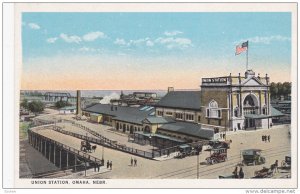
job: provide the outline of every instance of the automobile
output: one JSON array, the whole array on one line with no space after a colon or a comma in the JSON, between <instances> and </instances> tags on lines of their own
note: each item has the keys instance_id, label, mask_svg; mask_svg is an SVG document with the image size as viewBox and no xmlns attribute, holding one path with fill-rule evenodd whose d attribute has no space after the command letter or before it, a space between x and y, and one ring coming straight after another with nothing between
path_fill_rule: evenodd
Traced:
<instances>
[{"instance_id":1,"label":"automobile","mask_svg":"<svg viewBox=\"0 0 300 194\"><path fill-rule=\"evenodd\" d=\"M253 164L253 165L257 165L264 164L265 162L265 156L264 158L261 154L262 150L258 149L246 149L248 150L243 150L242 153L242 159L243 157L242 163L246 165Z\"/></svg>"},{"instance_id":2,"label":"automobile","mask_svg":"<svg viewBox=\"0 0 300 194\"><path fill-rule=\"evenodd\" d=\"M281 168L284 169L290 169L291 167L291 156L285 156L285 161L284 159L281 163Z\"/></svg>"},{"instance_id":3,"label":"automobile","mask_svg":"<svg viewBox=\"0 0 300 194\"><path fill-rule=\"evenodd\" d=\"M225 162L227 159L227 149L225 148L219 148L215 149L208 150L206 151L210 151L210 156L206 158L206 160L207 164L211 164L212 165L216 163Z\"/></svg>"},{"instance_id":4,"label":"automobile","mask_svg":"<svg viewBox=\"0 0 300 194\"><path fill-rule=\"evenodd\" d=\"M206 149L210 150L208 149L213 149L224 148L229 149L230 147L230 141L226 141L214 140L210 140L207 145L206 148Z\"/></svg>"}]
</instances>

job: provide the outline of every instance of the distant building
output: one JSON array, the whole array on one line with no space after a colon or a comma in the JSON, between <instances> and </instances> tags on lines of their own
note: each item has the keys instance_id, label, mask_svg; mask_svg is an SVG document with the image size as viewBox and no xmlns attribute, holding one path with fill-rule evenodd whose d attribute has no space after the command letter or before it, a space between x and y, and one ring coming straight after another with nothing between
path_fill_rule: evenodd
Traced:
<instances>
[{"instance_id":1,"label":"distant building","mask_svg":"<svg viewBox=\"0 0 300 194\"><path fill-rule=\"evenodd\" d=\"M76 112L76 106L67 106L59 109L59 114L75 114Z\"/></svg>"},{"instance_id":2,"label":"distant building","mask_svg":"<svg viewBox=\"0 0 300 194\"><path fill-rule=\"evenodd\" d=\"M165 117L159 117L155 116L155 108L150 106L135 107L119 106L112 105L106 104L97 104L83 110L83 114L91 120L89 121L105 124L111 126L116 130L124 133L133 134L140 137L146 134L157 134L162 136L158 136L163 139L164 136L173 137L174 142L177 138L178 141L189 142L196 141L200 139L212 139L214 134L212 130L206 129L202 129L201 125L194 123L190 123L178 122L171 118Z\"/></svg>"},{"instance_id":3,"label":"distant building","mask_svg":"<svg viewBox=\"0 0 300 194\"><path fill-rule=\"evenodd\" d=\"M157 95L156 93L150 92L133 92L132 94L126 95L122 92L121 91L120 99L112 99L110 102L115 105L132 106L136 105L140 106L149 105L153 105L159 101L160 99Z\"/></svg>"}]
</instances>

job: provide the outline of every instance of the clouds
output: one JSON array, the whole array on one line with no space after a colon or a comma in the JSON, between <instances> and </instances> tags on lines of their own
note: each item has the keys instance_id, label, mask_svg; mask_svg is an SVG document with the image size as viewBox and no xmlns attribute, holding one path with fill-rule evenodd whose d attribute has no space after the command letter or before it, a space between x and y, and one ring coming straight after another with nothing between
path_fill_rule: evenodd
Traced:
<instances>
[{"instance_id":1,"label":"clouds","mask_svg":"<svg viewBox=\"0 0 300 194\"><path fill-rule=\"evenodd\" d=\"M114 41L114 44L123 46L126 45L126 41L124 39L118 38Z\"/></svg>"},{"instance_id":2,"label":"clouds","mask_svg":"<svg viewBox=\"0 0 300 194\"><path fill-rule=\"evenodd\" d=\"M183 32L176 30L172 31L166 31L165 30L164 35L169 36L175 36L179 34L183 34Z\"/></svg>"},{"instance_id":3,"label":"clouds","mask_svg":"<svg viewBox=\"0 0 300 194\"><path fill-rule=\"evenodd\" d=\"M274 35L272 36L264 36L266 37L258 36L252 37L247 39L243 39L238 42L235 42L235 44L240 44L238 43L244 42L248 40L250 43L265 44L270 44L272 42L276 41L280 42L289 41L292 39L289 37L287 37L279 35Z\"/></svg>"},{"instance_id":4,"label":"clouds","mask_svg":"<svg viewBox=\"0 0 300 194\"><path fill-rule=\"evenodd\" d=\"M57 37L54 37L46 39L46 42L51 44L55 43L58 38Z\"/></svg>"},{"instance_id":5,"label":"clouds","mask_svg":"<svg viewBox=\"0 0 300 194\"><path fill-rule=\"evenodd\" d=\"M156 46L165 48L170 49L185 49L193 46L192 41L192 40L186 37L179 37L177 36L183 34L183 32L176 30L172 31L167 31L163 32L164 36L156 38L152 38L146 37L147 38L134 39L126 41L125 39L121 38L117 38L114 42L114 44L124 47L124 46L129 47L137 46L154 47Z\"/></svg>"},{"instance_id":6,"label":"clouds","mask_svg":"<svg viewBox=\"0 0 300 194\"><path fill-rule=\"evenodd\" d=\"M74 43L79 44L84 41L87 42L92 42L96 40L97 39L106 38L106 36L103 32L97 31L93 32L90 32L86 34L85 34L81 37L77 35L69 35L65 33L61 33L59 36L60 39L67 43ZM55 43L58 38L56 37L52 37L54 38L47 38L46 41L48 43Z\"/></svg>"},{"instance_id":7,"label":"clouds","mask_svg":"<svg viewBox=\"0 0 300 194\"><path fill-rule=\"evenodd\" d=\"M165 46L169 49L177 48L181 49L185 49L192 46L192 41L190 39L186 38L176 38L172 37L164 38L160 37L156 39L155 42Z\"/></svg>"},{"instance_id":8,"label":"clouds","mask_svg":"<svg viewBox=\"0 0 300 194\"><path fill-rule=\"evenodd\" d=\"M70 36L66 34L62 33L60 34L60 38L64 41L68 43L75 43L79 44L82 40L79 36L73 35Z\"/></svg>"},{"instance_id":9,"label":"clouds","mask_svg":"<svg viewBox=\"0 0 300 194\"><path fill-rule=\"evenodd\" d=\"M29 23L27 23L23 21L22 24L23 27L28 27L29 29L36 30L40 30L41 28L39 24L31 22Z\"/></svg>"},{"instance_id":10,"label":"clouds","mask_svg":"<svg viewBox=\"0 0 300 194\"><path fill-rule=\"evenodd\" d=\"M97 32L91 32L86 34L82 37L84 41L89 41L87 42L93 41L99 38L104 38L106 37L104 33L99 31L95 31Z\"/></svg>"}]
</instances>

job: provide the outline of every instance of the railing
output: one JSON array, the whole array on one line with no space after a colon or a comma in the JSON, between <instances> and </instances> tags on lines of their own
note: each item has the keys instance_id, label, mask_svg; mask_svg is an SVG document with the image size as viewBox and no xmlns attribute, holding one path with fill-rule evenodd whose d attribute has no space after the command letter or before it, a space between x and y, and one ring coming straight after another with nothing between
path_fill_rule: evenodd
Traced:
<instances>
[{"instance_id":1,"label":"railing","mask_svg":"<svg viewBox=\"0 0 300 194\"><path fill-rule=\"evenodd\" d=\"M109 139L102 136L101 135L102 139L95 138L91 137L89 137L72 132L64 130L61 127L57 126L53 126L52 129L58 132L75 137L81 139L86 140L92 143L104 146L122 151L136 155L147 158L152 159L154 155L154 157L158 157L160 156L159 152L155 151L153 153L129 147L128 147L125 145L116 144L115 141L109 140Z\"/></svg>"},{"instance_id":2,"label":"railing","mask_svg":"<svg viewBox=\"0 0 300 194\"><path fill-rule=\"evenodd\" d=\"M151 152L141 150L130 147L128 147L125 145L117 144L116 141L111 140L101 135L95 131L81 124L77 123L73 121L62 119L63 120L58 120L57 123L64 122L73 124L75 126L80 128L97 137L99 138L88 137L85 135L80 135L80 134L68 131L62 129L62 127L56 126L47 126L47 128L54 130L61 133L75 137L80 139L87 140L92 143L115 149L121 151L136 155L150 159L151 159L172 153L178 151L178 145L176 146L171 147L158 150L154 150ZM208 140L203 140L198 142L190 143L183 143L194 147L200 144L200 145L204 145L208 143ZM45 125L49 125L49 121L45 120L39 119L39 122L43 123L44 121ZM54 122L50 123L54 125Z\"/></svg>"},{"instance_id":3,"label":"railing","mask_svg":"<svg viewBox=\"0 0 300 194\"><path fill-rule=\"evenodd\" d=\"M49 138L38 133L34 132L30 130L28 131L28 135L32 135L32 134L37 136L41 136L41 137L49 142L50 142L67 151L76 155L84 158L91 162L97 163L101 165L103 165L101 160L88 154L84 152L68 146L66 145Z\"/></svg>"}]
</instances>

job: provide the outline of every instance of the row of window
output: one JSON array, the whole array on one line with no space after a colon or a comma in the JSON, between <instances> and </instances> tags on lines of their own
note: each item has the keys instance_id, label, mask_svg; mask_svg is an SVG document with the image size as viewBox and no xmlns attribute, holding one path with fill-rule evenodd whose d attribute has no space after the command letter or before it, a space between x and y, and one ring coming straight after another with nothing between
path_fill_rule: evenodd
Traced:
<instances>
[{"instance_id":1,"label":"row of window","mask_svg":"<svg viewBox=\"0 0 300 194\"><path fill-rule=\"evenodd\" d=\"M127 131L131 130L129 129L132 128L132 130L137 131L143 131L144 129L145 128L141 127L132 126L120 123L116 123L116 126L117 130L122 129L120 130L125 129Z\"/></svg>"}]
</instances>

